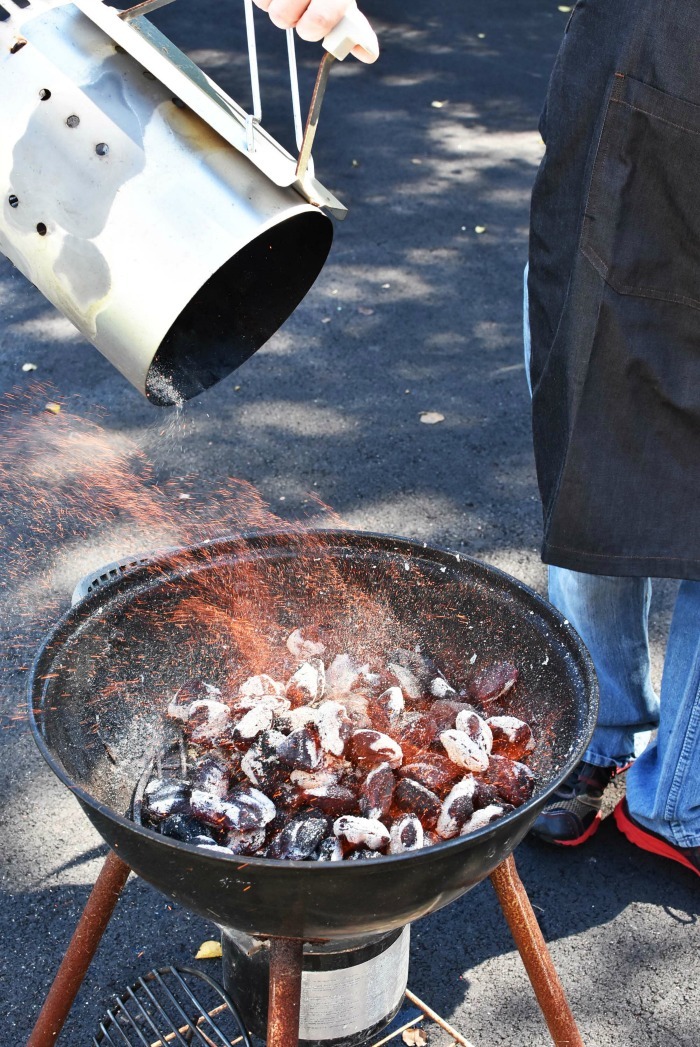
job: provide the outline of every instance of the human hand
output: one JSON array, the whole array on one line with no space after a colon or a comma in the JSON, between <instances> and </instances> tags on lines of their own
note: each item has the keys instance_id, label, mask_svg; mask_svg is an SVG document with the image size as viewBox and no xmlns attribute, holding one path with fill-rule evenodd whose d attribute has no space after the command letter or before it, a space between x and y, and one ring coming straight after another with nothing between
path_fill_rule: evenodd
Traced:
<instances>
[{"instance_id":1,"label":"human hand","mask_svg":"<svg viewBox=\"0 0 700 1047\"><path fill-rule=\"evenodd\" d=\"M354 4L354 0L253 0L257 6L268 13L271 20L278 27L284 29L295 28L301 39L308 41L319 41L326 37L342 20L346 13ZM361 61L368 63L374 62L378 56L378 43L373 52L357 44L350 52ZM365 22L376 43L376 38L365 16L358 12L358 17Z\"/></svg>"}]
</instances>

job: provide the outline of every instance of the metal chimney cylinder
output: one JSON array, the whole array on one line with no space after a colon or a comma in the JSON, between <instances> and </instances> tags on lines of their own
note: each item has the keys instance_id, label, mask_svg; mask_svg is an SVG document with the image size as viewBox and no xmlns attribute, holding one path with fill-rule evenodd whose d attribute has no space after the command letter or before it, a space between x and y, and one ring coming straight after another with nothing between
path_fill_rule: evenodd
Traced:
<instances>
[{"instance_id":1,"label":"metal chimney cylinder","mask_svg":"<svg viewBox=\"0 0 700 1047\"><path fill-rule=\"evenodd\" d=\"M292 188L276 185L73 5L42 0L0 0L0 41L0 250L153 404L179 404L219 381L264 344L303 299L324 264L332 239L332 222L319 208L308 203Z\"/></svg>"}]
</instances>

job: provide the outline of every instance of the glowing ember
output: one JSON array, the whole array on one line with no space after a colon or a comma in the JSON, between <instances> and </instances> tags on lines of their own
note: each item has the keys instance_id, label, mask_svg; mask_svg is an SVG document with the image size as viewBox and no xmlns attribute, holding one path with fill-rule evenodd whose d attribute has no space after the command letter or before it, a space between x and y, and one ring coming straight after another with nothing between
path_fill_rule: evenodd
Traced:
<instances>
[{"instance_id":1,"label":"glowing ember","mask_svg":"<svg viewBox=\"0 0 700 1047\"><path fill-rule=\"evenodd\" d=\"M283 653L274 652L266 672L244 677L233 673L227 690L198 682L185 684L165 706L167 719L185 731L187 778L154 777L145 789L143 809L147 823L164 835L228 853L292 860L362 860L419 849L482 828L530 798L536 779L522 759L535 745L529 725L513 716L499 715L485 719L419 650L394 650L388 657L361 659L346 652L334 653L332 635L312 638L297 628L287 637ZM502 679L517 680L510 665L493 665L476 682L487 680L489 700L494 679L503 693Z\"/></svg>"}]
</instances>

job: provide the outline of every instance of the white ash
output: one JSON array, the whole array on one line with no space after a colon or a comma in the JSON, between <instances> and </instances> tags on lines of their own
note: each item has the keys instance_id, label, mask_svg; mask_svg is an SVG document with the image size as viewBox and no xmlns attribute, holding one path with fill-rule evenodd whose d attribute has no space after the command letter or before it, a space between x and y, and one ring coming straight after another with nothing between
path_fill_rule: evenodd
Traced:
<instances>
[{"instance_id":1,"label":"white ash","mask_svg":"<svg viewBox=\"0 0 700 1047\"><path fill-rule=\"evenodd\" d=\"M467 733L472 739L484 752L487 756L491 753L493 744L493 735L490 727L486 721L474 711L464 710L458 713L455 726L457 730Z\"/></svg>"},{"instance_id":2,"label":"white ash","mask_svg":"<svg viewBox=\"0 0 700 1047\"><path fill-rule=\"evenodd\" d=\"M254 739L263 732L271 728L275 713L274 708L265 703L263 698L260 703L248 711L235 726L234 733L240 739L246 741Z\"/></svg>"},{"instance_id":3,"label":"white ash","mask_svg":"<svg viewBox=\"0 0 700 1047\"><path fill-rule=\"evenodd\" d=\"M393 822L390 832L389 854L395 854L404 853L408 851L421 849L424 845L425 834L419 818L412 814L406 814Z\"/></svg>"},{"instance_id":4,"label":"white ash","mask_svg":"<svg viewBox=\"0 0 700 1047\"><path fill-rule=\"evenodd\" d=\"M310 662L304 662L286 683L285 688L285 695L293 700L300 698L304 701L315 701L320 693L320 684L318 667Z\"/></svg>"},{"instance_id":5,"label":"white ash","mask_svg":"<svg viewBox=\"0 0 700 1047\"><path fill-rule=\"evenodd\" d=\"M412 700L417 700L421 698L423 689L416 675L411 670L406 667L394 662L390 662L387 667L388 671L395 676L398 684L405 695Z\"/></svg>"},{"instance_id":6,"label":"white ash","mask_svg":"<svg viewBox=\"0 0 700 1047\"><path fill-rule=\"evenodd\" d=\"M504 812L503 808L495 804L491 804L481 809L476 810L464 824L460 831L460 836L464 836L478 829L482 828L503 816Z\"/></svg>"},{"instance_id":7,"label":"white ash","mask_svg":"<svg viewBox=\"0 0 700 1047\"><path fill-rule=\"evenodd\" d=\"M396 686L392 686L379 695L377 702L384 708L392 722L397 721L405 709L405 701L403 693L400 687Z\"/></svg>"},{"instance_id":8,"label":"white ash","mask_svg":"<svg viewBox=\"0 0 700 1047\"><path fill-rule=\"evenodd\" d=\"M488 769L489 757L485 751L471 737L468 733L455 729L451 729L440 733L440 740L446 751L448 758L459 767L472 772L482 773Z\"/></svg>"},{"instance_id":9,"label":"white ash","mask_svg":"<svg viewBox=\"0 0 700 1047\"><path fill-rule=\"evenodd\" d=\"M305 638L301 629L298 628L291 633L287 639L286 644L287 648L295 659L300 662L309 661L314 658L319 658L323 656L326 650L325 644Z\"/></svg>"},{"instance_id":10,"label":"white ash","mask_svg":"<svg viewBox=\"0 0 700 1047\"><path fill-rule=\"evenodd\" d=\"M449 839L457 835L462 827L473 814L473 800L476 789L476 780L472 777L466 777L455 784L443 801L436 828L437 834L443 839Z\"/></svg>"},{"instance_id":11,"label":"white ash","mask_svg":"<svg viewBox=\"0 0 700 1047\"><path fill-rule=\"evenodd\" d=\"M319 732L321 747L326 751L336 756L342 756L352 732L352 724L347 714L345 706L335 701L327 700L319 706L316 721Z\"/></svg>"},{"instance_id":12,"label":"white ash","mask_svg":"<svg viewBox=\"0 0 700 1047\"><path fill-rule=\"evenodd\" d=\"M378 820L349 815L343 815L333 823L333 831L336 837L344 839L348 844L355 846L363 845L370 850L377 850L389 843L390 834L386 827Z\"/></svg>"},{"instance_id":13,"label":"white ash","mask_svg":"<svg viewBox=\"0 0 700 1047\"><path fill-rule=\"evenodd\" d=\"M270 676L266 674L261 674L247 678L238 688L238 693L239 699L248 697L252 698L266 696L280 696L284 695L284 684L275 680ZM239 700L236 705L241 705Z\"/></svg>"},{"instance_id":14,"label":"white ash","mask_svg":"<svg viewBox=\"0 0 700 1047\"><path fill-rule=\"evenodd\" d=\"M429 689L434 698L443 699L451 695L456 695L456 690L442 677L436 677L431 681Z\"/></svg>"},{"instance_id":15,"label":"white ash","mask_svg":"<svg viewBox=\"0 0 700 1047\"><path fill-rule=\"evenodd\" d=\"M369 671L369 664L361 664L348 653L344 653L335 656L335 657L326 671L326 683L328 693L334 695L343 695L351 690L362 676L363 672Z\"/></svg>"},{"instance_id":16,"label":"white ash","mask_svg":"<svg viewBox=\"0 0 700 1047\"><path fill-rule=\"evenodd\" d=\"M369 729L364 729L353 732L351 743L356 759L360 762L387 762L392 769L400 767L403 761L403 752L399 743L385 733Z\"/></svg>"}]
</instances>

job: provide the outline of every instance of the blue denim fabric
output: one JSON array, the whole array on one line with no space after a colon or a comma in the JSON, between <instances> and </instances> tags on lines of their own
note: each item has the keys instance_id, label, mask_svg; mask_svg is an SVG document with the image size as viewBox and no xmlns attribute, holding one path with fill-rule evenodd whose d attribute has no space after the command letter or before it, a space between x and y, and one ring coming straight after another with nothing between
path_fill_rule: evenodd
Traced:
<instances>
[{"instance_id":1,"label":"blue denim fabric","mask_svg":"<svg viewBox=\"0 0 700 1047\"><path fill-rule=\"evenodd\" d=\"M584 760L599 766L623 766L633 757L644 734L658 726L656 738L649 743L628 772L626 786L629 809L635 820L681 847L700 846L700 582L686 580L681 583L674 611L665 660L659 701L650 682L647 625L651 583L649 579L589 575L551 566L549 570L549 598L580 634L593 658L600 686L600 710L598 723Z\"/></svg>"},{"instance_id":2,"label":"blue denim fabric","mask_svg":"<svg viewBox=\"0 0 700 1047\"><path fill-rule=\"evenodd\" d=\"M680 583L666 651L660 700L651 684L648 636L648 617L652 584L650 578L592 575L549 566L549 598L580 634L594 661L600 688L599 722L583 759L595 765L622 767L641 752L627 775L626 786L629 811L639 823L681 847L700 846L700 582L687 580ZM530 341L526 267L523 326L526 376L530 386ZM655 740L649 741L650 731L658 728Z\"/></svg>"}]
</instances>

